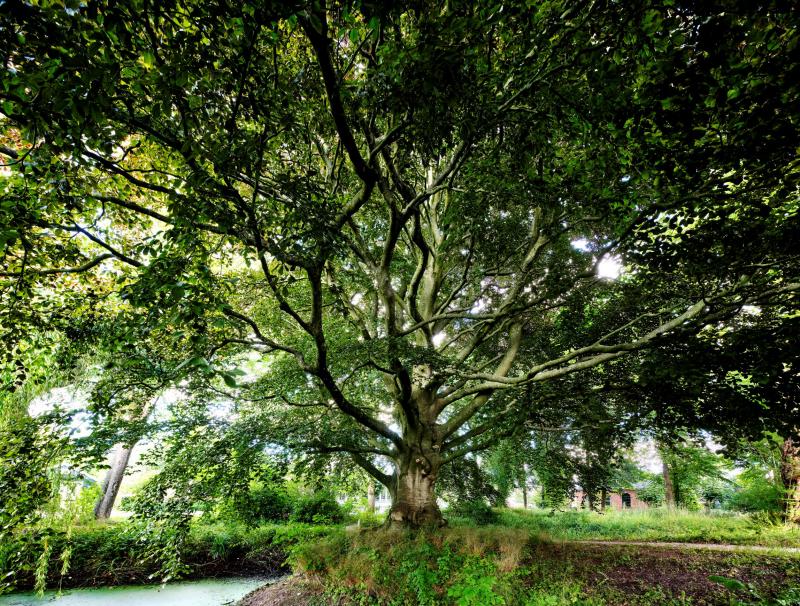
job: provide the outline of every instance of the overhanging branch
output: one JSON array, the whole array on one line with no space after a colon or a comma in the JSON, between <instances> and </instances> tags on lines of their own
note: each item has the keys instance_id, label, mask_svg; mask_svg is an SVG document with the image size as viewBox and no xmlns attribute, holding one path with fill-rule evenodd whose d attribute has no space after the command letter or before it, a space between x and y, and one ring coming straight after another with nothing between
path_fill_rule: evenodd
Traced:
<instances>
[{"instance_id":1,"label":"overhanging branch","mask_svg":"<svg viewBox=\"0 0 800 606\"><path fill-rule=\"evenodd\" d=\"M21 277L28 274L39 275L54 275L61 274L82 273L87 271L98 265L104 261L109 259L116 258L112 253L106 253L94 258L80 266L63 268L31 269L27 269L17 272L0 272L0 277Z\"/></svg>"}]
</instances>

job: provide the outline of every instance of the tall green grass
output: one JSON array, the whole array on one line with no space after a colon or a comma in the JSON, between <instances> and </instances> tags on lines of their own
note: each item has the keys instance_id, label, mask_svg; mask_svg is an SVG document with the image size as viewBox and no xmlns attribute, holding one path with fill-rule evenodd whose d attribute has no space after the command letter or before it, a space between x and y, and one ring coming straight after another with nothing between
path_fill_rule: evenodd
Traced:
<instances>
[{"instance_id":1,"label":"tall green grass","mask_svg":"<svg viewBox=\"0 0 800 606\"><path fill-rule=\"evenodd\" d=\"M572 540L615 540L725 543L742 545L789 546L800 546L800 528L772 522L742 514L693 512L677 509L652 508L647 510L613 511L602 513L584 511L551 513L546 511L500 510L498 524L508 527L525 529L535 533L550 535L553 539Z\"/></svg>"}]
</instances>

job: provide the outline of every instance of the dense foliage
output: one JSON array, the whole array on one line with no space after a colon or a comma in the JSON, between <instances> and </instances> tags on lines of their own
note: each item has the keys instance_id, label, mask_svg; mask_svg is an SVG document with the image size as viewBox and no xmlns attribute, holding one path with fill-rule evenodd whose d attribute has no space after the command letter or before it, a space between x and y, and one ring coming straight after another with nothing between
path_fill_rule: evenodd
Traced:
<instances>
[{"instance_id":1,"label":"dense foliage","mask_svg":"<svg viewBox=\"0 0 800 606\"><path fill-rule=\"evenodd\" d=\"M60 532L50 536L50 548L43 562L36 550L31 550L23 535L0 546L0 574L18 588L73 587L137 584L150 584L156 579L165 581L158 550L171 550L171 545L143 541L136 528L122 525L77 528L70 533ZM264 525L254 528L232 524L197 525L185 540L178 556L182 574L191 578L222 575L237 576L248 573L262 575L285 571L287 555L292 546L304 541L313 542L330 533L333 528L300 524L278 526Z\"/></svg>"}]
</instances>

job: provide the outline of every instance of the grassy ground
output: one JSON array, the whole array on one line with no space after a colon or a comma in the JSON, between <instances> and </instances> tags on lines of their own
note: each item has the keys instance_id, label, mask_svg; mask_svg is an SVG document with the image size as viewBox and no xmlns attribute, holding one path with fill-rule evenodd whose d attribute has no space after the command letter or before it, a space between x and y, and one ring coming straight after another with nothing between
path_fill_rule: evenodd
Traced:
<instances>
[{"instance_id":1,"label":"grassy ground","mask_svg":"<svg viewBox=\"0 0 800 606\"><path fill-rule=\"evenodd\" d=\"M750 604L767 604L779 599L796 604L800 603L800 558L793 556L768 556L740 553L723 553L707 551L689 551L666 548L642 548L622 545L608 546L586 545L554 545L540 544L531 549L524 582L530 584L537 596L556 596L555 604L570 604L573 595L588 604L678 604L717 605L730 604L737 600ZM542 603L542 599L534 599L533 604Z\"/></svg>"},{"instance_id":2,"label":"grassy ground","mask_svg":"<svg viewBox=\"0 0 800 606\"><path fill-rule=\"evenodd\" d=\"M749 606L753 605L788 606L800 603L800 556L792 554L772 555L616 545L591 545L575 543L551 543L515 529L500 527L474 528L463 526L429 534L380 531L338 532L316 543L299 545L292 554L295 567L317 582L320 589L307 595L304 604L379 606L421 605L436 606L597 606L622 604L632 606ZM250 601L250 606L283 605L267 592L262 601Z\"/></svg>"},{"instance_id":3,"label":"grassy ground","mask_svg":"<svg viewBox=\"0 0 800 606\"><path fill-rule=\"evenodd\" d=\"M725 543L741 545L789 546L800 547L800 528L763 522L744 515L730 514L710 514L677 510L654 509L635 511L612 511L601 514L592 512L563 512L552 514L546 511L514 510L499 510L499 524L505 527L516 528L558 539L569 540L627 540L668 542Z\"/></svg>"},{"instance_id":4,"label":"grassy ground","mask_svg":"<svg viewBox=\"0 0 800 606\"><path fill-rule=\"evenodd\" d=\"M294 524L267 525L255 528L234 524L196 525L177 553L184 576L201 577L286 571L286 555L295 570L304 573L310 590L302 595L292 587L284 588L292 606L340 605L379 606L598 606L609 604L637 606L666 605L800 606L800 554L776 551L768 553L721 552L626 545L602 545L568 542L574 539L716 542L740 544L799 545L798 531L778 526L760 525L750 518L652 510L645 512L612 512L602 515L580 512L554 514L500 509L496 525L478 526L465 520L453 520L451 528L426 534L373 529L346 531L343 527ZM34 544L20 536L18 545L0 545L0 579L8 572L13 559L23 558L23 571L16 579L19 587L30 587L40 572L51 586L67 587L147 582L159 577L158 554L128 522L75 529L71 536L50 537L49 566L40 571ZM283 604L266 593L261 603L256 595L250 605ZM65 569L63 553L70 554Z\"/></svg>"}]
</instances>

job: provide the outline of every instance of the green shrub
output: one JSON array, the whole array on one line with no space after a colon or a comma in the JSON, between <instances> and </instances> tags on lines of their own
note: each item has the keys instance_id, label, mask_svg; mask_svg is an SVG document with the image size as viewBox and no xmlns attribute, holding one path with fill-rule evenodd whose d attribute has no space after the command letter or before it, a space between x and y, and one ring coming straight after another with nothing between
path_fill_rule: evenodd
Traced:
<instances>
[{"instance_id":1,"label":"green shrub","mask_svg":"<svg viewBox=\"0 0 800 606\"><path fill-rule=\"evenodd\" d=\"M176 536L170 526L127 522L75 527L69 532L48 528L27 530L15 534L12 540L0 542L0 592L14 588L32 588L36 582L49 587L95 586L146 583L165 579L165 559L174 558L169 564L169 573L183 576L241 574L244 570L269 573L284 569L287 555L294 546L302 542L314 543L333 532L331 527L302 524L276 524L250 527L240 523L193 524L188 534L175 544Z\"/></svg>"},{"instance_id":2,"label":"green shrub","mask_svg":"<svg viewBox=\"0 0 800 606\"><path fill-rule=\"evenodd\" d=\"M458 606L499 606L507 603L503 596L495 592L494 588L498 583L498 578L496 572L496 565L491 560L481 559L470 559L457 578L456 582L448 589L447 594Z\"/></svg>"},{"instance_id":3,"label":"green shrub","mask_svg":"<svg viewBox=\"0 0 800 606\"><path fill-rule=\"evenodd\" d=\"M74 510L73 514L75 523L83 525L91 524L95 520L94 511L95 505L102 495L102 491L99 485L94 484L83 487L80 491L74 504Z\"/></svg>"},{"instance_id":4,"label":"green shrub","mask_svg":"<svg viewBox=\"0 0 800 606\"><path fill-rule=\"evenodd\" d=\"M360 511L352 514L352 519L359 527L366 528L375 528L383 525L386 520L387 516L385 513L381 514L381 513L366 511Z\"/></svg>"},{"instance_id":5,"label":"green shrub","mask_svg":"<svg viewBox=\"0 0 800 606\"><path fill-rule=\"evenodd\" d=\"M276 522L288 520L292 512L293 506L292 500L284 489L269 485L261 485L253 488L237 503L237 514L241 520L252 525L261 524L268 522Z\"/></svg>"},{"instance_id":6,"label":"green shrub","mask_svg":"<svg viewBox=\"0 0 800 606\"><path fill-rule=\"evenodd\" d=\"M319 491L309 495L304 495L296 498L290 518L292 522L297 522L313 524L337 524L343 522L345 517L345 513L342 508L336 500L332 493L325 491Z\"/></svg>"},{"instance_id":7,"label":"green shrub","mask_svg":"<svg viewBox=\"0 0 800 606\"><path fill-rule=\"evenodd\" d=\"M465 519L479 526L496 524L498 520L498 515L491 507L482 500L472 500L459 502L449 507L447 511L448 517Z\"/></svg>"},{"instance_id":8,"label":"green shrub","mask_svg":"<svg viewBox=\"0 0 800 606\"><path fill-rule=\"evenodd\" d=\"M726 504L728 508L739 511L748 512L758 512L777 513L782 510L782 503L783 491L774 484L764 478L762 481L755 481L748 484L741 490L733 494Z\"/></svg>"}]
</instances>

